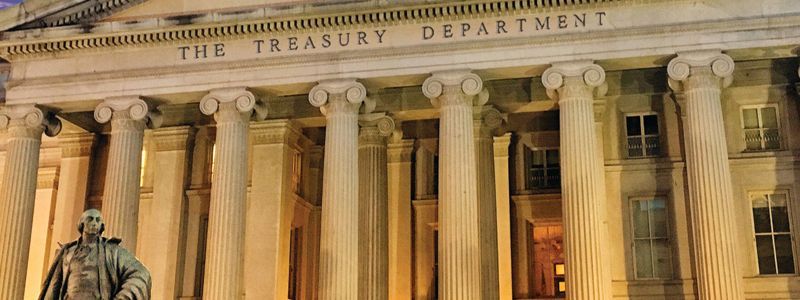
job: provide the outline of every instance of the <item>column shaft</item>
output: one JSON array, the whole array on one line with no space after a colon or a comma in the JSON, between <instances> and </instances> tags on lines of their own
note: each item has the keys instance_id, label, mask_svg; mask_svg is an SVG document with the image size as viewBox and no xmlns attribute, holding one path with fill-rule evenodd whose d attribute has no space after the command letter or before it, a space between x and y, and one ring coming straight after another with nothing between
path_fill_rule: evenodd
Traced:
<instances>
[{"instance_id":1,"label":"column shaft","mask_svg":"<svg viewBox=\"0 0 800 300\"><path fill-rule=\"evenodd\" d=\"M359 239L359 299L386 300L389 294L388 285L388 227L387 152L386 138L375 124L366 124L361 129L358 145L359 190L359 220L360 224Z\"/></svg>"},{"instance_id":2,"label":"column shaft","mask_svg":"<svg viewBox=\"0 0 800 300\"><path fill-rule=\"evenodd\" d=\"M721 103L721 88L730 83L729 77L733 70L733 62L731 58L718 52L714 53L691 53L681 54L671 62L668 69L673 89L683 89L685 98L685 119L686 160L692 227L695 251L698 293L699 299L744 299L742 283L736 250L737 245L735 229L733 195Z\"/></svg>"},{"instance_id":3,"label":"column shaft","mask_svg":"<svg viewBox=\"0 0 800 300\"><path fill-rule=\"evenodd\" d=\"M21 106L19 107L4 107L0 114L1 127L7 127L6 157L0 192L0 299L23 299L24 295L34 210L34 202L36 194L41 136L44 130L42 122L46 119L42 111L32 106Z\"/></svg>"},{"instance_id":4,"label":"column shaft","mask_svg":"<svg viewBox=\"0 0 800 300\"><path fill-rule=\"evenodd\" d=\"M566 289L568 297L572 299L607 299L611 298L609 278L605 269L608 268L604 254L602 230L606 230L602 223L604 219L605 183L602 163L599 159L597 140L594 121L593 98L595 87L602 85L605 77L603 69L588 62L572 62L561 64L555 64L542 75L543 81L550 95L558 99L560 116L560 155L563 210Z\"/></svg>"},{"instance_id":5,"label":"column shaft","mask_svg":"<svg viewBox=\"0 0 800 300\"><path fill-rule=\"evenodd\" d=\"M473 97L483 88L479 77L471 73L463 71L451 71L432 74L423 85L423 93L440 106L439 141L439 200L438 207L439 221L439 299L481 299L481 265L478 208L478 193L476 185L477 176L473 127Z\"/></svg>"},{"instance_id":6,"label":"column shaft","mask_svg":"<svg viewBox=\"0 0 800 300\"><path fill-rule=\"evenodd\" d=\"M248 149L248 121L253 114L253 109L257 106L254 94L242 88L228 88L230 89L213 90L201 100L200 107L203 114L213 114L216 121L216 146L209 212L208 235L206 247L206 263L203 299L220 300L241 299L243 295L243 262L247 191Z\"/></svg>"},{"instance_id":7,"label":"column shaft","mask_svg":"<svg viewBox=\"0 0 800 300\"><path fill-rule=\"evenodd\" d=\"M475 110L482 110L480 114L476 113L476 118L474 123L477 183L479 232L480 239L481 277L481 299L499 299L499 285L497 220L497 212L494 159L494 147L492 130L499 125L499 112L491 108L483 107L476 107ZM488 118L490 112L492 116Z\"/></svg>"},{"instance_id":8,"label":"column shaft","mask_svg":"<svg viewBox=\"0 0 800 300\"><path fill-rule=\"evenodd\" d=\"M310 93L309 98L312 104L321 108L326 118L324 159L320 249L320 268L319 295L320 299L353 300L360 299L358 292L358 267L359 263L358 242L359 225L358 214L358 184L359 180L358 163L358 109L366 94L365 88L354 80L337 80L319 83Z\"/></svg>"}]
</instances>

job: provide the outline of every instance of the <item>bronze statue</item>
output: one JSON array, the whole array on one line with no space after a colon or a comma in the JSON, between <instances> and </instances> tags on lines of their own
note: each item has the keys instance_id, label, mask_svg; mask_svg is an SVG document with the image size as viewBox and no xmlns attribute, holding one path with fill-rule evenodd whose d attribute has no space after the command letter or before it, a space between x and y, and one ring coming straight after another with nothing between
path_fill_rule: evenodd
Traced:
<instances>
[{"instance_id":1,"label":"bronze statue","mask_svg":"<svg viewBox=\"0 0 800 300\"><path fill-rule=\"evenodd\" d=\"M119 245L122 240L115 238L107 238L101 237L105 227L99 210L89 209L82 214L78 226L81 237L61 247L45 279L39 299L46 300L98 299L109 300L149 300L150 296L151 282L149 271L131 254Z\"/></svg>"}]
</instances>

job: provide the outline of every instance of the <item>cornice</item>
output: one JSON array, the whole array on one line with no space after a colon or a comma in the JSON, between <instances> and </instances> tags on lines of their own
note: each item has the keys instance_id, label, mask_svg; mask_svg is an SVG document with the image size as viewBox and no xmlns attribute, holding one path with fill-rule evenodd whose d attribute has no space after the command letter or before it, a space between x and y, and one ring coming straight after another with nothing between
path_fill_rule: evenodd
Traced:
<instances>
[{"instance_id":1,"label":"cornice","mask_svg":"<svg viewBox=\"0 0 800 300\"><path fill-rule=\"evenodd\" d=\"M210 23L184 25L174 20L151 20L136 22L97 24L97 29L89 29L100 31L105 28L107 32L86 33L86 26L79 26L62 29L53 29L25 31L6 33L0 45L0 55L9 60L19 57L34 57L50 53L101 48L132 47L179 43L189 41L220 41L244 38L259 34L297 33L327 30L335 31L347 28L382 25L387 26L398 24L416 23L432 20L457 20L469 17L486 17L504 15L514 15L546 10L565 9L576 7L595 7L607 5L615 5L620 2L643 3L669 1L667 0L586 0L576 3L565 1L516 0L474 0L393 8L382 8L323 14L315 16L277 16L244 21L240 20ZM43 38L48 33L54 36Z\"/></svg>"}]
</instances>

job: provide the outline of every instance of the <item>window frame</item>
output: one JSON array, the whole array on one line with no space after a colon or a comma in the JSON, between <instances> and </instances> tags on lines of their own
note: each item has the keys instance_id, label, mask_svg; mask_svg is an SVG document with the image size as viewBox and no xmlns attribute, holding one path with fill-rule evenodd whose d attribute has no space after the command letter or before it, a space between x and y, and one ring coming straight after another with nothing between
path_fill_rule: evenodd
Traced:
<instances>
[{"instance_id":1,"label":"window frame","mask_svg":"<svg viewBox=\"0 0 800 300\"><path fill-rule=\"evenodd\" d=\"M752 190L747 192L747 198L751 225L751 241L753 253L752 257L755 271L755 276L760 277L788 277L800 275L798 268L797 250L794 232L795 229L794 224L791 193L785 189L775 189L771 190ZM792 247L792 254L794 273L778 273L777 258L777 251L775 247L774 237L777 233L773 231L772 216L772 207L770 204L770 233L756 233L755 222L755 218L753 214L753 197L763 195L774 195L777 194L782 194L786 197L787 205L787 215L788 219L790 243ZM756 237L760 235L765 236L772 236L773 240L772 244L776 273L772 274L761 274L760 267L758 261L758 247ZM786 232L780 232L777 234L786 234Z\"/></svg>"},{"instance_id":2,"label":"window frame","mask_svg":"<svg viewBox=\"0 0 800 300\"><path fill-rule=\"evenodd\" d=\"M560 147L555 147L551 146L547 147L530 147L529 145L523 144L523 175L524 177L525 189L529 191L540 191L561 190L561 171L562 169L560 160L561 156ZM530 184L530 179L531 169L526 160L527 151L531 151L531 153L535 151L545 151L544 156L544 166L545 180L547 181L548 170L552 170L554 168L548 168L547 159L547 152L555 150L558 151L559 158L558 169L558 179L559 184L555 186L535 187Z\"/></svg>"},{"instance_id":3,"label":"window frame","mask_svg":"<svg viewBox=\"0 0 800 300\"><path fill-rule=\"evenodd\" d=\"M762 104L755 104L741 105L739 108L740 124L741 136L743 144L744 152L778 151L783 149L783 137L781 119L781 110L778 103L766 103ZM778 147L773 149L769 149L765 147L764 132L763 121L761 110L768 107L771 107L775 109L775 115L777 127L776 129L778 133ZM759 127L755 130L758 130L761 137L761 149L748 149L747 145L746 134L747 134L746 130L753 130L755 129L745 129L744 112L747 109L756 109Z\"/></svg>"},{"instance_id":4,"label":"window frame","mask_svg":"<svg viewBox=\"0 0 800 300\"><path fill-rule=\"evenodd\" d=\"M661 148L662 141L661 137L662 133L661 118L659 113L654 111L647 111L645 112L626 113L623 115L624 141L625 157L630 159L649 158L654 158L662 156L662 146ZM658 134L654 135L645 134L644 116L650 116L652 115L656 117L658 129ZM627 127L627 121L628 117L638 117L640 121L640 125L641 135L629 135ZM642 143L642 156L630 156L630 146L629 139L632 137L639 137ZM649 137L658 137L658 153L654 155L647 155L645 150L646 140Z\"/></svg>"},{"instance_id":5,"label":"window frame","mask_svg":"<svg viewBox=\"0 0 800 300\"><path fill-rule=\"evenodd\" d=\"M628 220L630 227L630 246L632 261L632 272L634 280L641 281L656 281L673 280L675 277L675 261L674 257L676 248L674 244L674 239L672 229L672 210L670 198L667 195L661 194L629 197L628 202L629 216ZM651 267L653 270L653 277L639 277L637 267L636 240L646 240L651 241L651 258L652 256L652 241L657 239L665 239L666 243L669 247L669 260L670 276L666 277L659 277L656 275L654 261L651 260ZM665 206L665 214L666 237L652 237L651 216L648 210L648 222L649 238L637 238L635 237L634 206L635 201L654 200L656 199L663 199Z\"/></svg>"}]
</instances>

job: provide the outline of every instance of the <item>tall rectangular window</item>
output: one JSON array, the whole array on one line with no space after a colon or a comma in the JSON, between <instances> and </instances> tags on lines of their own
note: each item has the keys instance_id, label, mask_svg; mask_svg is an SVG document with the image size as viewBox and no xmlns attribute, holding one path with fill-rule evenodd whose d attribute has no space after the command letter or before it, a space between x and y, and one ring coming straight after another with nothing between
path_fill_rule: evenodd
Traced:
<instances>
[{"instance_id":1,"label":"tall rectangular window","mask_svg":"<svg viewBox=\"0 0 800 300\"><path fill-rule=\"evenodd\" d=\"M526 167L525 172L527 189L544 189L559 188L561 183L560 178L560 161L558 149L538 149L534 150L524 146L525 150L524 158Z\"/></svg>"},{"instance_id":2,"label":"tall rectangular window","mask_svg":"<svg viewBox=\"0 0 800 300\"><path fill-rule=\"evenodd\" d=\"M663 198L655 197L657 198L637 199L632 199L631 204L632 218L634 261L636 279L668 279L672 277L671 245L670 245L666 202Z\"/></svg>"},{"instance_id":3,"label":"tall rectangular window","mask_svg":"<svg viewBox=\"0 0 800 300\"><path fill-rule=\"evenodd\" d=\"M759 273L763 275L784 274L794 274L795 270L788 204L787 193L755 193L751 195L754 230Z\"/></svg>"},{"instance_id":4,"label":"tall rectangular window","mask_svg":"<svg viewBox=\"0 0 800 300\"><path fill-rule=\"evenodd\" d=\"M649 157L658 156L660 152L659 141L659 136L658 115L651 113L625 116L627 141L628 157Z\"/></svg>"},{"instance_id":5,"label":"tall rectangular window","mask_svg":"<svg viewBox=\"0 0 800 300\"><path fill-rule=\"evenodd\" d=\"M759 106L753 106L743 107L741 111L742 117L742 123L746 148L749 151L769 150L780 149L780 144L779 127L777 106L773 105L763 105Z\"/></svg>"}]
</instances>

